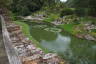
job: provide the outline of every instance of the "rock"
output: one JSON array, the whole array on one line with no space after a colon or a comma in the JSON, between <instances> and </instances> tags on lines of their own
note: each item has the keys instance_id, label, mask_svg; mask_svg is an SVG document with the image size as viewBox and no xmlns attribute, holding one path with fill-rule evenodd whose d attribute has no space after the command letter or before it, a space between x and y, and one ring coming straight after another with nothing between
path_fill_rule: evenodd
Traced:
<instances>
[{"instance_id":1,"label":"rock","mask_svg":"<svg viewBox=\"0 0 96 64\"><path fill-rule=\"evenodd\" d=\"M90 35L85 35L84 37L88 40L95 40L95 38Z\"/></svg>"},{"instance_id":2,"label":"rock","mask_svg":"<svg viewBox=\"0 0 96 64\"><path fill-rule=\"evenodd\" d=\"M84 35L80 34L76 34L76 37L80 38L84 38Z\"/></svg>"},{"instance_id":3,"label":"rock","mask_svg":"<svg viewBox=\"0 0 96 64\"><path fill-rule=\"evenodd\" d=\"M37 48L33 45L28 45L27 48L31 50L33 50Z\"/></svg>"},{"instance_id":4,"label":"rock","mask_svg":"<svg viewBox=\"0 0 96 64\"><path fill-rule=\"evenodd\" d=\"M57 56L57 54L49 53L47 55L46 53L43 57L43 59L47 59Z\"/></svg>"},{"instance_id":5,"label":"rock","mask_svg":"<svg viewBox=\"0 0 96 64\"><path fill-rule=\"evenodd\" d=\"M9 32L13 32L14 31L21 30L21 27L17 25L9 25L11 26L7 26L8 33Z\"/></svg>"},{"instance_id":6,"label":"rock","mask_svg":"<svg viewBox=\"0 0 96 64\"><path fill-rule=\"evenodd\" d=\"M87 30L96 29L96 26L94 25L89 24L85 24L85 26Z\"/></svg>"},{"instance_id":7,"label":"rock","mask_svg":"<svg viewBox=\"0 0 96 64\"><path fill-rule=\"evenodd\" d=\"M62 21L54 21L50 23L53 23L51 24L58 25L62 24Z\"/></svg>"},{"instance_id":8,"label":"rock","mask_svg":"<svg viewBox=\"0 0 96 64\"><path fill-rule=\"evenodd\" d=\"M34 54L34 55L21 59L24 61L31 61L36 60L40 60L41 55L37 54Z\"/></svg>"},{"instance_id":9,"label":"rock","mask_svg":"<svg viewBox=\"0 0 96 64\"><path fill-rule=\"evenodd\" d=\"M37 17L28 16L23 18L26 20L32 20L41 21L45 18Z\"/></svg>"},{"instance_id":10,"label":"rock","mask_svg":"<svg viewBox=\"0 0 96 64\"><path fill-rule=\"evenodd\" d=\"M35 61L24 61L23 64L39 64Z\"/></svg>"}]
</instances>

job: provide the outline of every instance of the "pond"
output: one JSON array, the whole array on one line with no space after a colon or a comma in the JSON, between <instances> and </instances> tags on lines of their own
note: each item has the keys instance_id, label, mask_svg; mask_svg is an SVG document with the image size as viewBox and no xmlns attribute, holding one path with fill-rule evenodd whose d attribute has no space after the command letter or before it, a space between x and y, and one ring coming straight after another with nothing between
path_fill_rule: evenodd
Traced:
<instances>
[{"instance_id":1,"label":"pond","mask_svg":"<svg viewBox=\"0 0 96 64\"><path fill-rule=\"evenodd\" d=\"M69 64L96 64L96 42L92 41L85 40L77 38L74 36L73 36L62 29L57 27L56 26L45 23L41 24L43 23L39 24L41 23L26 23L29 24L30 30L31 35L38 41L39 41L41 46L48 49L49 51L54 52L59 54L57 55L59 55L66 60L67 60L71 63Z\"/></svg>"}]
</instances>

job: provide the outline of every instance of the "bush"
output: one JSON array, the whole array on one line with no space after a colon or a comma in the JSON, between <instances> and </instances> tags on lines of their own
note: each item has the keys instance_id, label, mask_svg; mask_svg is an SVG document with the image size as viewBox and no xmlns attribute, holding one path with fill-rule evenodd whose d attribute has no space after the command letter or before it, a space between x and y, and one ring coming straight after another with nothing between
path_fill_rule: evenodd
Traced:
<instances>
[{"instance_id":1,"label":"bush","mask_svg":"<svg viewBox=\"0 0 96 64\"><path fill-rule=\"evenodd\" d=\"M75 25L80 24L80 18L78 16L74 15L67 15L69 16L64 16L64 18L62 18L63 23L68 24L77 24Z\"/></svg>"},{"instance_id":2,"label":"bush","mask_svg":"<svg viewBox=\"0 0 96 64\"><path fill-rule=\"evenodd\" d=\"M86 13L85 9L81 8L76 8L75 10L75 14L78 16L85 16L86 14Z\"/></svg>"},{"instance_id":3,"label":"bush","mask_svg":"<svg viewBox=\"0 0 96 64\"><path fill-rule=\"evenodd\" d=\"M70 8L66 8L62 11L61 12L60 16L62 17L66 15L70 15L74 14L74 10Z\"/></svg>"},{"instance_id":4,"label":"bush","mask_svg":"<svg viewBox=\"0 0 96 64\"><path fill-rule=\"evenodd\" d=\"M42 21L48 22L51 22L59 18L59 14L52 14L52 13L48 15L49 16Z\"/></svg>"},{"instance_id":5,"label":"bush","mask_svg":"<svg viewBox=\"0 0 96 64\"><path fill-rule=\"evenodd\" d=\"M25 6L23 7L21 7L20 11L18 13L23 16L26 16L30 14L31 13L29 9Z\"/></svg>"},{"instance_id":6,"label":"bush","mask_svg":"<svg viewBox=\"0 0 96 64\"><path fill-rule=\"evenodd\" d=\"M89 12L89 16L91 16L96 17L96 8L90 8Z\"/></svg>"}]
</instances>

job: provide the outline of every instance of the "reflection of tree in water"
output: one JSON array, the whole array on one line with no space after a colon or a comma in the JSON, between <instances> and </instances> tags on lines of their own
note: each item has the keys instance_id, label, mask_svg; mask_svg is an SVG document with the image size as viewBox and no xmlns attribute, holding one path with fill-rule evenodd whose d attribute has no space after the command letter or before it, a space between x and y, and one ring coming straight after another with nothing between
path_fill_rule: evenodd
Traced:
<instances>
[{"instance_id":1,"label":"reflection of tree in water","mask_svg":"<svg viewBox=\"0 0 96 64\"><path fill-rule=\"evenodd\" d=\"M57 36L57 34L53 32L48 31L38 28L32 28L31 30L31 34L34 38L40 42L42 40L51 41L56 40Z\"/></svg>"},{"instance_id":2,"label":"reflection of tree in water","mask_svg":"<svg viewBox=\"0 0 96 64\"><path fill-rule=\"evenodd\" d=\"M61 56L67 57L65 58L69 60L71 64L96 64L96 60L95 62L96 56L96 43L92 41L85 40L77 38L71 35L66 32L63 31L59 33L63 36L70 36L71 37L70 50L68 50L64 53L65 54ZM92 47L94 47L95 46L94 50ZM73 55L70 54L71 52L72 54ZM66 53L67 53L67 54L66 55ZM69 57L68 58L68 56L69 56ZM70 56L71 56L71 57L70 58Z\"/></svg>"},{"instance_id":3,"label":"reflection of tree in water","mask_svg":"<svg viewBox=\"0 0 96 64\"><path fill-rule=\"evenodd\" d=\"M94 51L92 47L95 45L96 46L96 43L92 42L92 41L82 40L82 39L79 39L74 37L72 38L72 43L70 44L70 47L73 54L73 58L76 64L78 63L81 64L82 63L82 64L86 64L87 63L87 64L96 64L95 58L96 59L96 49ZM95 63L94 63L95 62Z\"/></svg>"}]
</instances>

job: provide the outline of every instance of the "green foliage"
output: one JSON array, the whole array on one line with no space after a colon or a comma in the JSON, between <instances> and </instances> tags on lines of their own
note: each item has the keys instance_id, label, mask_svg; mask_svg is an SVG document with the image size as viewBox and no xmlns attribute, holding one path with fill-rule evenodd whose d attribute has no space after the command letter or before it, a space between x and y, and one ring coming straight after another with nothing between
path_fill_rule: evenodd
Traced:
<instances>
[{"instance_id":1,"label":"green foliage","mask_svg":"<svg viewBox=\"0 0 96 64\"><path fill-rule=\"evenodd\" d=\"M92 17L82 17L80 20L81 23L90 23L94 25L96 25L96 18Z\"/></svg>"},{"instance_id":2,"label":"green foliage","mask_svg":"<svg viewBox=\"0 0 96 64\"><path fill-rule=\"evenodd\" d=\"M90 34L94 37L96 38L96 30L95 32L91 32Z\"/></svg>"},{"instance_id":3,"label":"green foliage","mask_svg":"<svg viewBox=\"0 0 96 64\"><path fill-rule=\"evenodd\" d=\"M46 22L50 22L54 21L59 18L59 14L52 14L52 13L48 15L49 16L42 21Z\"/></svg>"},{"instance_id":4,"label":"green foliage","mask_svg":"<svg viewBox=\"0 0 96 64\"><path fill-rule=\"evenodd\" d=\"M73 26L75 25L71 24L64 24L59 26L64 29L64 30L70 32L68 33L72 33L73 29Z\"/></svg>"},{"instance_id":5,"label":"green foliage","mask_svg":"<svg viewBox=\"0 0 96 64\"><path fill-rule=\"evenodd\" d=\"M51 22L55 20L52 18L46 18L42 21L47 22Z\"/></svg>"},{"instance_id":6,"label":"green foliage","mask_svg":"<svg viewBox=\"0 0 96 64\"><path fill-rule=\"evenodd\" d=\"M78 16L85 16L86 14L86 13L85 9L81 8L76 8L75 10L75 14Z\"/></svg>"},{"instance_id":7,"label":"green foliage","mask_svg":"<svg viewBox=\"0 0 96 64\"><path fill-rule=\"evenodd\" d=\"M11 0L0 0L0 7L8 7L11 2Z\"/></svg>"},{"instance_id":8,"label":"green foliage","mask_svg":"<svg viewBox=\"0 0 96 64\"><path fill-rule=\"evenodd\" d=\"M96 18L96 0L89 0L89 9L90 7L89 15L91 16L95 16Z\"/></svg>"},{"instance_id":9,"label":"green foliage","mask_svg":"<svg viewBox=\"0 0 96 64\"><path fill-rule=\"evenodd\" d=\"M16 14L25 16L30 14L31 12L35 12L41 9L45 8L53 10L51 9L55 8L58 2L56 2L60 0L13 0L11 5L11 9L13 13L17 13ZM45 10L46 9L44 9L44 10Z\"/></svg>"},{"instance_id":10,"label":"green foliage","mask_svg":"<svg viewBox=\"0 0 96 64\"><path fill-rule=\"evenodd\" d=\"M74 14L74 10L70 8L66 8L61 12L60 16L62 17L67 15L71 15Z\"/></svg>"},{"instance_id":11,"label":"green foliage","mask_svg":"<svg viewBox=\"0 0 96 64\"><path fill-rule=\"evenodd\" d=\"M96 29L92 29L91 31L96 33Z\"/></svg>"},{"instance_id":12,"label":"green foliage","mask_svg":"<svg viewBox=\"0 0 96 64\"><path fill-rule=\"evenodd\" d=\"M31 13L29 9L25 6L21 8L20 12L17 13L21 15L23 16L26 16L30 14Z\"/></svg>"},{"instance_id":13,"label":"green foliage","mask_svg":"<svg viewBox=\"0 0 96 64\"><path fill-rule=\"evenodd\" d=\"M30 14L30 12L33 12L39 10L41 7L42 9L43 1L41 0L13 0L12 4L11 5L11 9L13 13L17 13L16 14L25 16Z\"/></svg>"},{"instance_id":14,"label":"green foliage","mask_svg":"<svg viewBox=\"0 0 96 64\"><path fill-rule=\"evenodd\" d=\"M96 17L96 8L90 8L89 13L90 16L92 16Z\"/></svg>"},{"instance_id":15,"label":"green foliage","mask_svg":"<svg viewBox=\"0 0 96 64\"><path fill-rule=\"evenodd\" d=\"M62 20L61 21L65 24L77 24L75 25L80 24L80 18L78 16L74 15L69 15L67 16L63 16L65 17L61 18Z\"/></svg>"},{"instance_id":16,"label":"green foliage","mask_svg":"<svg viewBox=\"0 0 96 64\"><path fill-rule=\"evenodd\" d=\"M43 0L44 2L44 6L46 6L50 8L51 7L53 7L51 6L56 4L56 1L55 3L56 0Z\"/></svg>"},{"instance_id":17,"label":"green foliage","mask_svg":"<svg viewBox=\"0 0 96 64\"><path fill-rule=\"evenodd\" d=\"M96 0L68 0L67 5L74 8L78 8L77 9L78 14L83 15L84 12L84 15L95 16L96 18ZM80 11L81 11L81 12L80 13Z\"/></svg>"}]
</instances>

